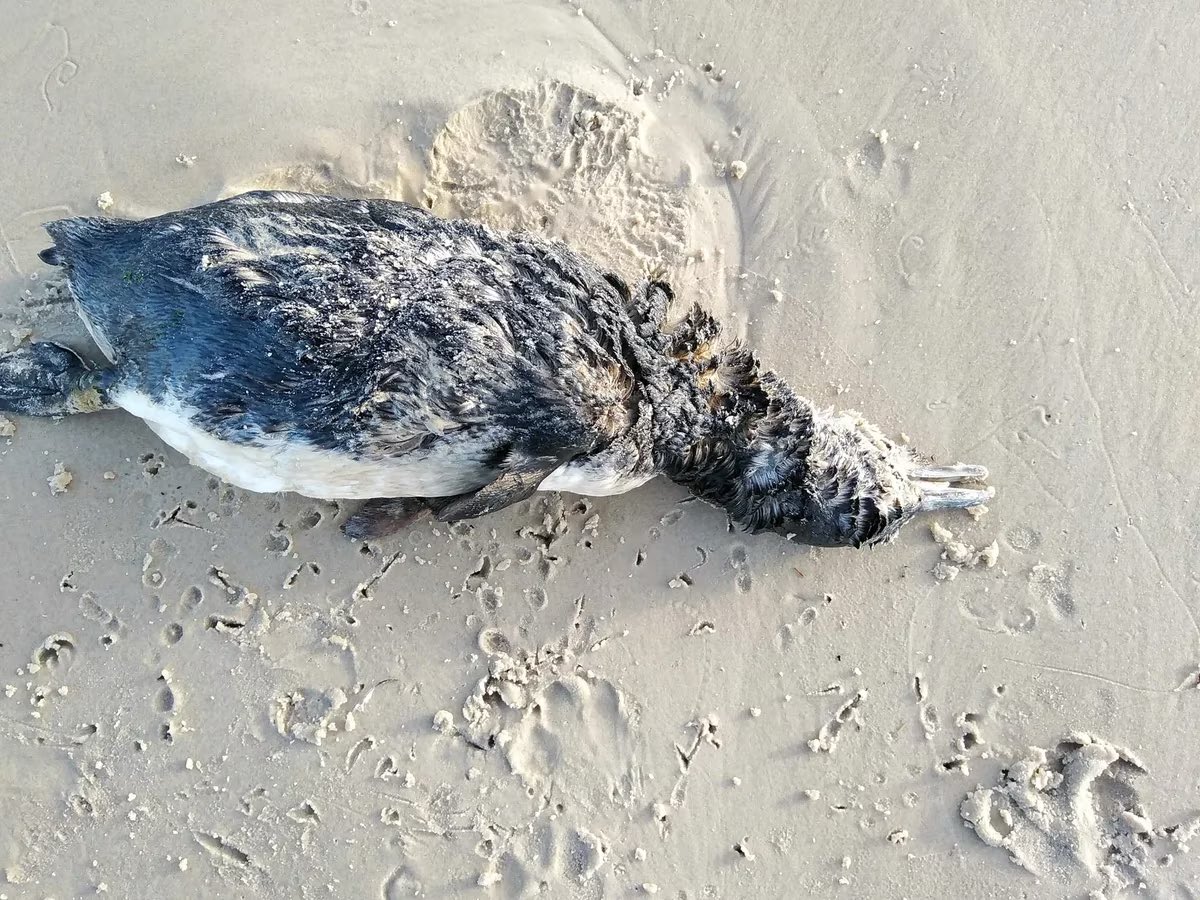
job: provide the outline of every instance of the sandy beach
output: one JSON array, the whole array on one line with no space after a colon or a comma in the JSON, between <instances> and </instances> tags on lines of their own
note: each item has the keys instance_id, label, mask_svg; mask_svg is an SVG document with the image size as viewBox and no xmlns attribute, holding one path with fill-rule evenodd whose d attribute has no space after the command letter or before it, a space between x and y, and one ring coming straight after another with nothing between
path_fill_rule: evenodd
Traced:
<instances>
[{"instance_id":1,"label":"sandy beach","mask_svg":"<svg viewBox=\"0 0 1200 900\"><path fill-rule=\"evenodd\" d=\"M60 419L0 418L0 900L80 898L746 898L1200 898L1200 479L1197 474L1200 230L1196 223L1200 19L1171 4L778 3L339 0L242 4L7 0L1 39L0 352L48 338L99 358L55 271L39 261L46 221L72 215L148 216L263 187L407 200L446 215L555 236L632 280L653 272L714 313L774 371L821 406L856 409L935 458L986 464L997 495L983 514L944 513L909 526L895 543L871 550L817 550L729 530L725 516L663 479L615 498L546 494L472 523L420 522L395 537L354 544L337 529L355 504L239 491L197 468L120 410Z\"/></svg>"}]
</instances>

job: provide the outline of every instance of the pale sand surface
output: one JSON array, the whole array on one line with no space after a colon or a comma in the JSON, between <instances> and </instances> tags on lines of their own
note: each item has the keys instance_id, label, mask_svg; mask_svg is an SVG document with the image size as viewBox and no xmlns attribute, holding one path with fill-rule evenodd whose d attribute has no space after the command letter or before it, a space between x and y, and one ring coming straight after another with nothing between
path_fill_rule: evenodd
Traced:
<instances>
[{"instance_id":1,"label":"pale sand surface","mask_svg":"<svg viewBox=\"0 0 1200 900\"><path fill-rule=\"evenodd\" d=\"M20 422L0 442L0 897L666 897L670 898L1200 896L1200 854L1186 852L1200 812L1200 601L1196 279L1200 20L1176 4L696 2L449 2L90 3L6 0L1 31L0 350L33 335L89 344L37 254L45 219L80 213L145 216L262 184L425 201L441 212L559 235L634 278L653 267L717 312L802 392L824 403L855 407L937 457L988 464L999 495L981 520L947 516L873 552L811 551L727 532L724 518L665 483L600 501L548 496L471 525L416 528L367 548L344 540L335 504L230 490L170 451L125 414Z\"/></svg>"}]
</instances>

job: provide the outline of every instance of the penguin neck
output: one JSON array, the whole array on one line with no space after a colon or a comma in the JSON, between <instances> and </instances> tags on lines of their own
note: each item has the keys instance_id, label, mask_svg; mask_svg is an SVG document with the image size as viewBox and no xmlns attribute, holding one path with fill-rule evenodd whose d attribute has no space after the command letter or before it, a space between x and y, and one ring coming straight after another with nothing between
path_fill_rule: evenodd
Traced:
<instances>
[{"instance_id":1,"label":"penguin neck","mask_svg":"<svg viewBox=\"0 0 1200 900\"><path fill-rule=\"evenodd\" d=\"M664 334L665 390L655 401L655 456L658 470L699 497L725 509L733 520L752 530L774 527L782 516L772 497L781 485L803 483L813 425L812 407L772 372L761 369L753 353L734 342L722 342L718 323L696 306L673 330Z\"/></svg>"}]
</instances>

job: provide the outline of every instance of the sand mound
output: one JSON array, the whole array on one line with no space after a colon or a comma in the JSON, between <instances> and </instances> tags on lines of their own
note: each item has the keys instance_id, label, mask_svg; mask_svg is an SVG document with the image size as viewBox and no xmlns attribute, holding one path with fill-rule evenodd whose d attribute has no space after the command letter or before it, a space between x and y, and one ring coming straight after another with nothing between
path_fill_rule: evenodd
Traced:
<instances>
[{"instance_id":1,"label":"sand mound","mask_svg":"<svg viewBox=\"0 0 1200 900\"><path fill-rule=\"evenodd\" d=\"M478 219L501 229L541 232L564 240L606 265L627 272L684 264L697 236L692 233L692 200L684 183L648 152L642 138L645 119L570 85L551 80L525 90L497 91L454 113L438 135L430 152L429 179L425 193L429 206L442 216Z\"/></svg>"}]
</instances>

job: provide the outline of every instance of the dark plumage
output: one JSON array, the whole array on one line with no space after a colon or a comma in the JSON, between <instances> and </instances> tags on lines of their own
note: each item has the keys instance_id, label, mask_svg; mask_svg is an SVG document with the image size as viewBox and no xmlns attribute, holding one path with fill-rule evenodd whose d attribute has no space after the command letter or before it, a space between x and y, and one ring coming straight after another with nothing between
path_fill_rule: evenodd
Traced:
<instances>
[{"instance_id":1,"label":"dark plumage","mask_svg":"<svg viewBox=\"0 0 1200 900\"><path fill-rule=\"evenodd\" d=\"M92 218L63 219L46 226L55 243L42 259L64 267L81 316L113 367L91 372L65 349L39 343L0 359L0 409L44 415L120 406L136 414L195 462L246 488L370 500L347 525L348 534L366 536L391 530L428 508L446 520L482 515L543 489L616 494L664 473L753 531L773 530L809 543L863 545L887 540L918 510L980 504L989 493L949 487L949 482L987 475L979 466L930 468L854 415L818 411L738 346L723 343L717 322L696 306L670 330L662 330L671 291L660 282L642 281L633 288L559 244L525 234L500 235L477 223L443 220L405 203L257 192L139 222Z\"/></svg>"}]
</instances>

